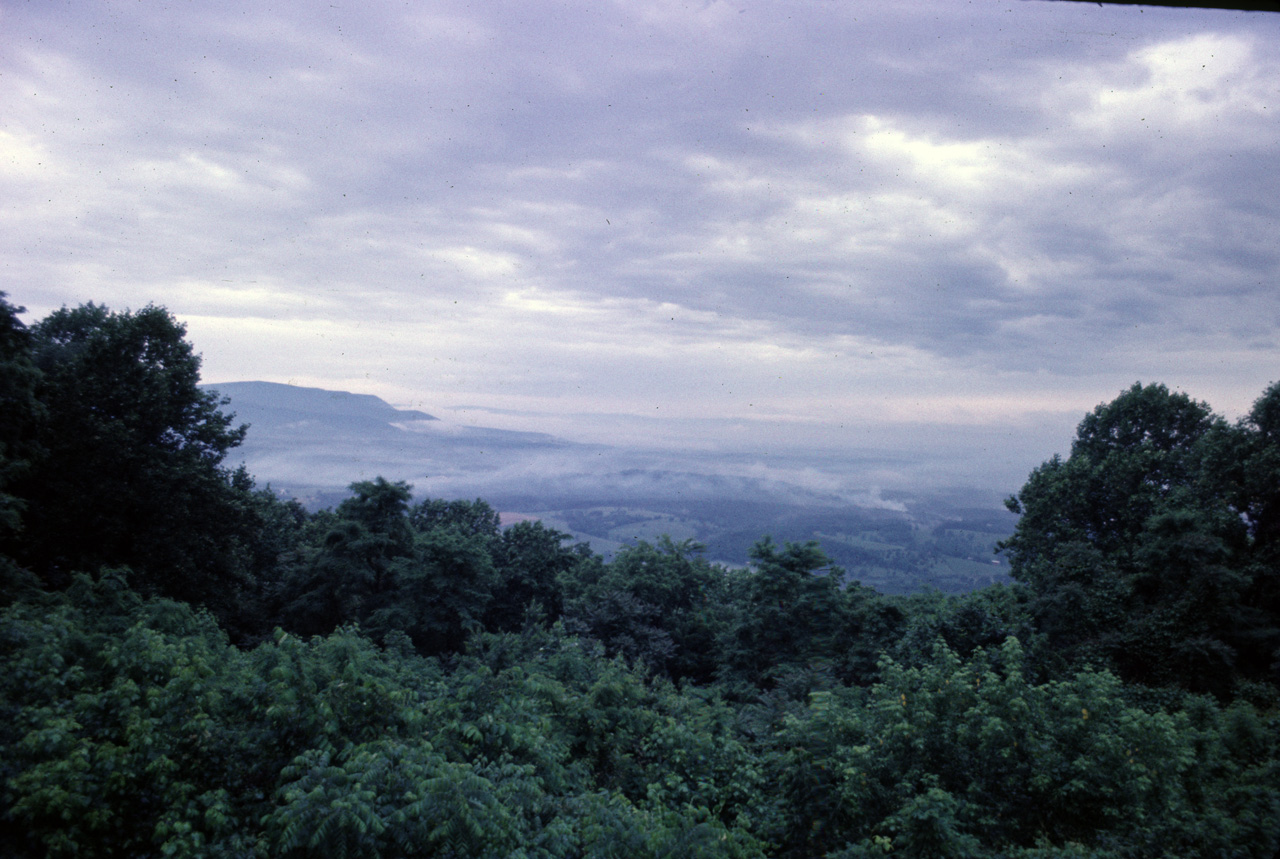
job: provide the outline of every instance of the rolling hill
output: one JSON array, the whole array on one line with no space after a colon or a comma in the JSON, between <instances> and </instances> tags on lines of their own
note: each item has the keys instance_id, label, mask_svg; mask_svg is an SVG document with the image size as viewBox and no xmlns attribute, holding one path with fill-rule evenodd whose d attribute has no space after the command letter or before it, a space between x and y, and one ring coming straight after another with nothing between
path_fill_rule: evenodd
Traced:
<instances>
[{"instance_id":1,"label":"rolling hill","mask_svg":"<svg viewBox=\"0 0 1280 859\"><path fill-rule=\"evenodd\" d=\"M956 593L1005 579L1005 566L993 553L994 544L1011 532L1014 518L1000 507L997 493L924 490L883 494L871 487L843 494L786 480L759 477L756 464L738 456L635 449L574 442L546 434L460 424L419 411L399 409L374 396L256 381L206 385L231 400L228 409L251 428L244 444L232 455L230 465L241 460L260 483L299 499L312 508L331 506L346 496L349 483L379 476L412 484L418 497L483 498L503 513L504 521L537 518L606 555L637 540L653 540L664 534L705 544L709 558L727 564L746 564L750 547L766 533L779 542L813 540L852 577L886 592L903 593L929 586Z\"/></svg>"}]
</instances>

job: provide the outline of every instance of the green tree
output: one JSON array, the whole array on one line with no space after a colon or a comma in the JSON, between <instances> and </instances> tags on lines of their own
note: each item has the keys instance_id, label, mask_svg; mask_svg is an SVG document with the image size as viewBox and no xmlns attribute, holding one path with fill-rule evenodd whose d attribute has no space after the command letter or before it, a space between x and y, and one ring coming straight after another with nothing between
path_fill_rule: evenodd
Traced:
<instances>
[{"instance_id":1,"label":"green tree","mask_svg":"<svg viewBox=\"0 0 1280 859\"><path fill-rule=\"evenodd\" d=\"M497 583L484 619L485 628L492 631L515 631L532 621L551 624L560 618L564 610L563 579L581 562L581 552L564 544L570 536L547 527L540 522L518 522L501 532L501 536L491 544Z\"/></svg>"},{"instance_id":2,"label":"green tree","mask_svg":"<svg viewBox=\"0 0 1280 859\"><path fill-rule=\"evenodd\" d=\"M397 571L399 586L394 602L370 621L373 628L398 628L408 634L421 653L430 654L460 651L468 635L483 629L483 621L497 585L497 575L487 543L451 527L430 529L415 536L413 561L402 564Z\"/></svg>"},{"instance_id":3,"label":"green tree","mask_svg":"<svg viewBox=\"0 0 1280 859\"><path fill-rule=\"evenodd\" d=\"M251 490L242 493L241 500L249 527L241 534L242 548L250 578L246 587L242 589L234 612L221 614L220 618L233 641L242 645L257 644L270 637L274 628L284 622L281 602L285 597L284 589L291 573L297 569L304 555L308 531L312 529L312 517L298 500L283 498L269 487ZM237 479L248 480L238 473Z\"/></svg>"},{"instance_id":4,"label":"green tree","mask_svg":"<svg viewBox=\"0 0 1280 859\"><path fill-rule=\"evenodd\" d=\"M44 411L35 394L40 375L32 361L30 333L18 317L25 309L11 305L5 299L5 293L0 292L0 605L28 589L35 583L7 554L15 550L15 541L20 538L26 501L9 492L11 486L29 471L40 452L35 430Z\"/></svg>"},{"instance_id":5,"label":"green tree","mask_svg":"<svg viewBox=\"0 0 1280 859\"><path fill-rule=\"evenodd\" d=\"M46 454L15 483L12 491L27 504L24 532L15 554L51 585L65 586L74 570L93 572L103 565L127 565L135 569L134 585L148 591L228 607L244 578L238 539L243 527L241 491L221 461L243 439L246 429L220 410L226 401L198 387L200 360L184 338L185 328L163 309L151 305L138 312L112 313L103 307L91 304L55 312L31 328L32 357L41 374L35 392L44 410L37 437Z\"/></svg>"},{"instance_id":6,"label":"green tree","mask_svg":"<svg viewBox=\"0 0 1280 859\"><path fill-rule=\"evenodd\" d=\"M1013 536L1001 545L1009 553L1013 578L1026 583L1034 594L1032 610L1053 651L1076 660L1110 666L1130 680L1156 685L1173 683L1224 694L1236 672L1240 640L1234 629L1236 613L1250 584L1239 563L1248 543L1245 523L1222 484L1222 451L1234 449L1233 430L1204 405L1158 385L1135 385L1110 403L1098 407L1080 425L1068 460L1056 456L1035 470L1009 509L1022 515Z\"/></svg>"},{"instance_id":7,"label":"green tree","mask_svg":"<svg viewBox=\"0 0 1280 859\"><path fill-rule=\"evenodd\" d=\"M846 627L845 604L839 585L844 572L833 566L814 540L803 544L789 543L781 550L767 537L751 549L752 563L740 616L723 639L723 666L730 676L771 687L789 673L828 670L840 655L841 634Z\"/></svg>"},{"instance_id":8,"label":"green tree","mask_svg":"<svg viewBox=\"0 0 1280 859\"><path fill-rule=\"evenodd\" d=\"M725 608L727 592L726 571L701 557L702 546L690 540L676 542L663 535L654 545L643 540L620 551L591 581L578 581L580 589L572 601L572 626L602 642L609 654L619 654L673 677L709 683L715 676L717 642L726 625Z\"/></svg>"},{"instance_id":9,"label":"green tree","mask_svg":"<svg viewBox=\"0 0 1280 859\"><path fill-rule=\"evenodd\" d=\"M406 634L421 653L432 654L461 650L469 633L480 629L499 582L492 555L496 537L488 527L474 527L489 517L474 515L478 510L423 505L410 509L411 487L403 482L388 482L382 477L350 485L353 495L341 503L331 515L318 518L320 543L304 553L284 582L284 619L289 628L306 635L325 634L344 624L358 623L378 640L394 633Z\"/></svg>"},{"instance_id":10,"label":"green tree","mask_svg":"<svg viewBox=\"0 0 1280 859\"><path fill-rule=\"evenodd\" d=\"M390 483L382 477L350 484L352 495L340 504L309 558L301 561L284 583L284 618L288 627L305 635L326 634L346 623L364 623L396 602L404 569L414 561L414 536L407 517L412 488L404 482Z\"/></svg>"},{"instance_id":11,"label":"green tree","mask_svg":"<svg viewBox=\"0 0 1280 859\"><path fill-rule=\"evenodd\" d=\"M1053 576L1052 561L1067 545L1084 544L1108 556L1125 558L1132 553L1148 518L1165 507L1170 497L1195 486L1199 478L1200 444L1211 431L1222 430L1225 424L1211 413L1208 406L1159 385L1134 385L1110 403L1099 406L1080 423L1068 460L1055 456L1034 471L1018 496L1007 503L1012 511L1021 515L1014 536L1001 545L1009 553L1017 576L1033 584Z\"/></svg>"},{"instance_id":12,"label":"green tree","mask_svg":"<svg viewBox=\"0 0 1280 859\"><path fill-rule=\"evenodd\" d=\"M447 527L466 535L486 540L492 540L499 537L501 530L499 514L486 502L479 498L473 501L434 499L425 499L412 507L408 515L410 524L416 531L426 531L441 527Z\"/></svg>"},{"instance_id":13,"label":"green tree","mask_svg":"<svg viewBox=\"0 0 1280 859\"><path fill-rule=\"evenodd\" d=\"M1042 684L1028 678L1022 646L1011 637L996 652L978 651L964 660L940 643L928 663L911 669L886 658L881 681L870 689L814 692L806 710L783 718L767 776L781 794L783 830L774 834L781 856L1022 856L1270 856L1278 844L1276 834L1259 825L1280 796L1270 742L1248 705L1224 713L1210 698L1192 698L1195 712L1148 712L1128 702L1127 690L1113 674L1088 670Z\"/></svg>"},{"instance_id":14,"label":"green tree","mask_svg":"<svg viewBox=\"0 0 1280 859\"><path fill-rule=\"evenodd\" d=\"M913 601L884 595L854 580L845 585L842 612L842 624L838 630L835 645L837 674L842 682L857 685L869 685L877 678L879 657L905 638L909 638L916 623L915 613L903 607ZM934 593L930 598L943 599L940 594Z\"/></svg>"},{"instance_id":15,"label":"green tree","mask_svg":"<svg viewBox=\"0 0 1280 859\"><path fill-rule=\"evenodd\" d=\"M1035 666L1039 648L1030 646L1040 637L1029 609L1030 592L1024 586L997 584L959 596L945 595L934 590L897 598L894 603L900 607L904 617L897 636L878 649L902 665L919 666L928 663L935 644L940 640L961 657L967 658L980 649L996 652L1007 638L1014 637L1027 644L1036 657L1029 657L1029 664Z\"/></svg>"},{"instance_id":16,"label":"green tree","mask_svg":"<svg viewBox=\"0 0 1280 859\"><path fill-rule=\"evenodd\" d=\"M1249 542L1247 562L1241 567L1248 579L1248 585L1237 609L1234 621L1239 634L1240 669L1247 675L1280 686L1280 383L1272 383L1254 404L1249 414L1239 421L1231 444L1217 447L1215 464L1222 490L1232 501L1233 510L1247 523Z\"/></svg>"}]
</instances>

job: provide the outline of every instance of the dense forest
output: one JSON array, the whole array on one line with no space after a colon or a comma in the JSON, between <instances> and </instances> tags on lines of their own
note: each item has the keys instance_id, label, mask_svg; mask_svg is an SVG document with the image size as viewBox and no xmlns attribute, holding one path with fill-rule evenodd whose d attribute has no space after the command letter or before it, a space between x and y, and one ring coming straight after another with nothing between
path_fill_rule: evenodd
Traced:
<instances>
[{"instance_id":1,"label":"dense forest","mask_svg":"<svg viewBox=\"0 0 1280 859\"><path fill-rule=\"evenodd\" d=\"M876 857L1276 857L1280 836L1280 384L1265 390L1247 417L1233 423L1162 385L1135 385L1083 418L1069 454L1045 461L1009 503L1019 522L1003 546L1014 582L959 594L886 595L852 581L813 543L758 542L745 570L709 564L695 542L658 538L604 558L535 521L505 527L484 500L415 499L408 484L382 479L357 483L337 506L312 513L222 463L247 432L199 382L199 358L163 307L118 313L93 304L58 311L27 327L0 293L0 852L13 856Z\"/></svg>"}]
</instances>

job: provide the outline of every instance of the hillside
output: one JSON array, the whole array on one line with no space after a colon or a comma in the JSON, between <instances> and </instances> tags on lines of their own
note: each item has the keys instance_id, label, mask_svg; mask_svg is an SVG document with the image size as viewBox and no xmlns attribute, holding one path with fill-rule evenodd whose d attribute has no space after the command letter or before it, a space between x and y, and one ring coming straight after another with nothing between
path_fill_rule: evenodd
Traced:
<instances>
[{"instance_id":1,"label":"hillside","mask_svg":"<svg viewBox=\"0 0 1280 859\"><path fill-rule=\"evenodd\" d=\"M381 476L409 481L419 497L484 498L504 512L506 522L538 518L609 557L625 546L664 535L703 543L710 559L730 565L746 565L751 546L765 533L781 543L813 540L853 578L887 593L907 593L927 586L955 594L1007 579L1007 568L994 554L995 543L1012 533L1014 517L1001 507L999 492L882 494L870 487L852 497L752 475L752 462L700 452L695 456L577 443L545 434L458 424L418 411L397 409L376 396L251 381L206 386L230 398L236 421L250 424L248 438L234 453L259 480L318 509L345 499L349 483Z\"/></svg>"},{"instance_id":2,"label":"hillside","mask_svg":"<svg viewBox=\"0 0 1280 859\"><path fill-rule=\"evenodd\" d=\"M416 497L402 480L355 481L339 504L313 512L262 487L226 460L244 434L197 383L198 359L162 308L113 314L94 305L59 311L27 332L0 300L0 372L13 394L0 434L0 776L0 843L12 857L231 856L685 857L759 859L964 856L985 859L1276 856L1280 807L1280 600L1276 572L1280 546L1280 383L1235 425L1163 385L1135 385L1082 420L1069 456L1046 459L1009 504L1020 515L1006 548L1015 585L896 597L850 582L824 546L840 547L860 574L974 560L1000 521L952 502L947 517L902 496L841 510L791 512L782 502L690 502L679 514L619 505L558 512L619 543L609 558L536 521L505 525L487 501ZM283 440L347 433L349 443L385 444L403 424L444 423L329 392L276 391ZM756 539L747 566L714 565L692 540L661 536L684 527L748 528L758 519L788 541Z\"/></svg>"}]
</instances>

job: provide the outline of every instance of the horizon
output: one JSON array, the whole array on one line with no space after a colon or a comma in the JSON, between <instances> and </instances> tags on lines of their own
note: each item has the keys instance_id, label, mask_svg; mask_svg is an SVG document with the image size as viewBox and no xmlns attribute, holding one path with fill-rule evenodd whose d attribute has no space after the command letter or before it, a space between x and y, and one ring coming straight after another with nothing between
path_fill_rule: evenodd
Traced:
<instances>
[{"instance_id":1,"label":"horizon","mask_svg":"<svg viewBox=\"0 0 1280 859\"><path fill-rule=\"evenodd\" d=\"M767 5L657 1L544 8L511 4L317 9L297 2L175 9L101 4L64 11L36 4L0 9L10 49L0 60L0 165L7 291L29 320L91 300L116 310L161 304L185 324L209 385L255 379L364 394L464 424L548 433L582 443L639 445L683 455L752 457L764 471L874 451L930 458L927 470L889 469L884 482L936 479L1014 484L1069 443L1081 418L1137 381L1164 384L1237 419L1280 373L1280 192L1274 166L1279 150L1280 17L1239 11L1011 1L975 6L948 2Z\"/></svg>"},{"instance_id":2,"label":"horizon","mask_svg":"<svg viewBox=\"0 0 1280 859\"><path fill-rule=\"evenodd\" d=\"M247 440L229 458L233 464L244 464L259 482L331 494L343 492L352 482L380 477L409 483L424 497L511 499L593 498L595 504L626 503L645 497L701 503L738 498L818 508L834 506L904 510L903 502L959 496L1003 509L1003 500L1021 489L1032 470L1056 454L1069 454L1070 439L1055 451L1038 451L1033 438L1020 438L1011 432L994 440L985 429L966 434L951 428L948 440L918 435L872 446L834 448L793 443L777 449L754 435L738 445L714 442L726 433L709 431L705 421L687 430L695 445L679 445L668 436L656 441L622 415L605 437L576 438L533 430L516 414L499 426L471 412L461 421L448 414L405 410L371 394L258 380L200 384L231 399L225 410L250 427ZM1005 445L1000 456L971 456L969 450L997 442ZM281 401L279 391L283 386L312 395ZM345 403L335 410L319 399L322 395L341 396ZM413 415L413 421L398 420L396 413Z\"/></svg>"}]
</instances>

